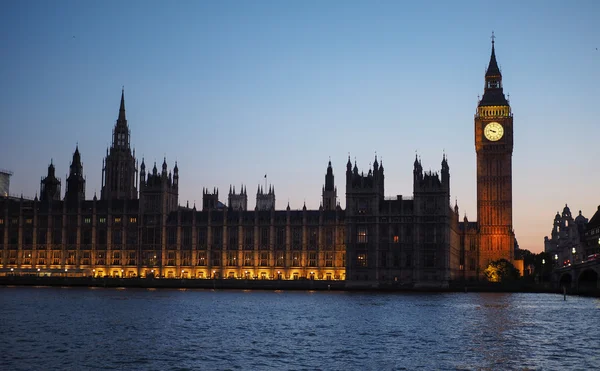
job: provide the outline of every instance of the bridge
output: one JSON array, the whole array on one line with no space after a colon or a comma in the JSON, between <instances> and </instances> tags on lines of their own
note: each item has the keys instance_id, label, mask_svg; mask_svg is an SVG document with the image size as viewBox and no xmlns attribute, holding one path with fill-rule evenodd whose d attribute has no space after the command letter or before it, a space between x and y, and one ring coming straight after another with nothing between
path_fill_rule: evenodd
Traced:
<instances>
[{"instance_id":1,"label":"bridge","mask_svg":"<svg viewBox=\"0 0 600 371\"><path fill-rule=\"evenodd\" d=\"M556 288L560 288L564 287L569 291L574 291L578 293L592 293L600 291L600 259L595 260L590 260L573 264L568 266L555 269L552 273L552 281Z\"/></svg>"}]
</instances>

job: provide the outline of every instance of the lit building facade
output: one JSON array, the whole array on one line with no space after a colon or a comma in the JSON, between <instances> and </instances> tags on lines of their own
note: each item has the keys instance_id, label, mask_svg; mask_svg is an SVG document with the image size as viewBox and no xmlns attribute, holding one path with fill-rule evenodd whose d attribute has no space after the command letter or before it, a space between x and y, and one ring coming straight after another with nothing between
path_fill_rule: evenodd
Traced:
<instances>
[{"instance_id":1,"label":"lit building facade","mask_svg":"<svg viewBox=\"0 0 600 371\"><path fill-rule=\"evenodd\" d=\"M588 224L588 219L583 216L580 209L578 217L573 218L569 207L566 204L561 213L557 212L554 219L552 231L550 237L544 236L544 251L549 254L554 261L555 266L560 267L566 266L580 262L587 258L585 234Z\"/></svg>"},{"instance_id":2,"label":"lit building facade","mask_svg":"<svg viewBox=\"0 0 600 371\"><path fill-rule=\"evenodd\" d=\"M475 140L477 156L478 212L479 222L459 220L459 206L450 204L450 169L447 157L443 155L439 172L425 172L418 157L413 163L413 195L386 197L384 167L377 157L367 174L359 173L356 161L353 166L349 157L346 169L346 209L339 205L331 160L326 169L321 205L318 210L275 209L275 186L258 186L255 209L248 210L247 187L230 187L226 205L220 201L218 189L203 189L201 208L179 205L179 169L176 162L170 171L165 157L159 171L156 162L148 172L144 160L139 165L130 144L130 133L125 112L125 99L122 91L118 117L112 133L112 143L103 162L101 196L86 200L84 171L79 148L75 149L63 197L61 192L62 180L56 177L54 163L49 164L47 176L41 180L39 197L29 200L7 196L0 198L0 274L135 277L310 280L346 280L348 285L371 287L382 285L411 286L447 286L451 281L478 278L490 260L513 258L511 166L512 146L512 113L502 91L501 78L492 44L492 53L486 77L486 87L475 117Z\"/></svg>"}]
</instances>

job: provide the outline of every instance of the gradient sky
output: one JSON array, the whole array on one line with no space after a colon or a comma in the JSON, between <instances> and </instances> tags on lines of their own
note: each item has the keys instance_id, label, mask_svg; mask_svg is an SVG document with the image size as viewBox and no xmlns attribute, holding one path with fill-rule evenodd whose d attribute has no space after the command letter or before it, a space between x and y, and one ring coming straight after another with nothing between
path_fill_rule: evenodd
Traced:
<instances>
[{"instance_id":1,"label":"gradient sky","mask_svg":"<svg viewBox=\"0 0 600 371\"><path fill-rule=\"evenodd\" d=\"M340 202L345 205L345 165L349 154L366 173L376 151L386 170L386 195L412 195L412 166L416 149L426 170L439 170L443 151L448 155L451 174L451 203L457 198L461 214L476 220L476 166L473 117L489 60L491 31L495 31L497 56L514 115L513 194L515 232L521 247L536 252L543 250L543 237L550 233L554 214L568 203L575 215L579 209L590 219L600 202L600 174L597 170L600 96L599 1L450 1L428 2L378 1L39 1L3 1L0 14L0 168L12 170L11 193L34 197L51 158L64 182L75 146L78 142L87 179L87 198L100 191L102 162L118 112L121 88L124 84L127 116L137 157L151 167L166 155L170 170L177 159L180 170L180 203L201 203L202 187L218 187L223 202L231 184L248 186L250 207L255 207L255 190L266 174L276 190L277 207L318 208L328 159L332 160Z\"/></svg>"}]
</instances>

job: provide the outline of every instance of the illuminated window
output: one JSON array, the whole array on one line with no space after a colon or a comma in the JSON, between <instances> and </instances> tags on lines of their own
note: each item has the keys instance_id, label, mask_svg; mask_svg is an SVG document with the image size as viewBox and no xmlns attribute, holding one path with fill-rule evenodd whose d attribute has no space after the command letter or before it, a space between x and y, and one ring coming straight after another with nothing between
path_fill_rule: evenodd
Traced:
<instances>
[{"instance_id":1,"label":"illuminated window","mask_svg":"<svg viewBox=\"0 0 600 371\"><path fill-rule=\"evenodd\" d=\"M89 265L90 263L90 257L91 255L89 251L84 251L82 255L82 265Z\"/></svg>"},{"instance_id":2,"label":"illuminated window","mask_svg":"<svg viewBox=\"0 0 600 371\"><path fill-rule=\"evenodd\" d=\"M129 252L128 255L127 260L127 265L136 265L136 253L134 252Z\"/></svg>"},{"instance_id":3,"label":"illuminated window","mask_svg":"<svg viewBox=\"0 0 600 371\"><path fill-rule=\"evenodd\" d=\"M118 251L114 251L112 255L112 264L115 265L120 265L121 253Z\"/></svg>"},{"instance_id":4,"label":"illuminated window","mask_svg":"<svg viewBox=\"0 0 600 371\"><path fill-rule=\"evenodd\" d=\"M129 221L131 223L137 223L137 218L135 217L131 217Z\"/></svg>"},{"instance_id":5,"label":"illuminated window","mask_svg":"<svg viewBox=\"0 0 600 371\"><path fill-rule=\"evenodd\" d=\"M309 252L308 255L308 266L311 267L316 267L317 265L317 253L315 252Z\"/></svg>"},{"instance_id":6,"label":"illuminated window","mask_svg":"<svg viewBox=\"0 0 600 371\"><path fill-rule=\"evenodd\" d=\"M200 266L206 266L206 252L201 251L203 252L197 252L197 265Z\"/></svg>"},{"instance_id":7,"label":"illuminated window","mask_svg":"<svg viewBox=\"0 0 600 371\"><path fill-rule=\"evenodd\" d=\"M181 265L187 266L191 265L191 252L189 251L182 251L181 254Z\"/></svg>"},{"instance_id":8,"label":"illuminated window","mask_svg":"<svg viewBox=\"0 0 600 371\"><path fill-rule=\"evenodd\" d=\"M60 264L61 256L61 252L60 250L57 250L53 251L53 263L51 264L58 265Z\"/></svg>"},{"instance_id":9,"label":"illuminated window","mask_svg":"<svg viewBox=\"0 0 600 371\"><path fill-rule=\"evenodd\" d=\"M69 265L74 265L75 263L75 251L69 251L67 255L67 259L66 264Z\"/></svg>"},{"instance_id":10,"label":"illuminated window","mask_svg":"<svg viewBox=\"0 0 600 371\"><path fill-rule=\"evenodd\" d=\"M26 224L32 224L32 220L33 222L32 218L28 218L27 220L26 218Z\"/></svg>"},{"instance_id":11,"label":"illuminated window","mask_svg":"<svg viewBox=\"0 0 600 371\"><path fill-rule=\"evenodd\" d=\"M86 224L90 224L91 222L91 218L89 217L85 217L84 219L84 223Z\"/></svg>"},{"instance_id":12,"label":"illuminated window","mask_svg":"<svg viewBox=\"0 0 600 371\"><path fill-rule=\"evenodd\" d=\"M99 219L99 223L103 224L106 223L106 218L104 217L100 217Z\"/></svg>"},{"instance_id":13,"label":"illuminated window","mask_svg":"<svg viewBox=\"0 0 600 371\"><path fill-rule=\"evenodd\" d=\"M250 266L254 265L253 262L253 253L251 252L245 252L244 255L244 266Z\"/></svg>"},{"instance_id":14,"label":"illuminated window","mask_svg":"<svg viewBox=\"0 0 600 371\"><path fill-rule=\"evenodd\" d=\"M367 267L367 254L365 253L360 253L358 254L357 255L357 266L360 267Z\"/></svg>"},{"instance_id":15,"label":"illuminated window","mask_svg":"<svg viewBox=\"0 0 600 371\"><path fill-rule=\"evenodd\" d=\"M268 266L269 253L267 252L261 252L260 254L259 265L264 267Z\"/></svg>"},{"instance_id":16,"label":"illuminated window","mask_svg":"<svg viewBox=\"0 0 600 371\"><path fill-rule=\"evenodd\" d=\"M115 217L114 220L115 223L121 223L121 217Z\"/></svg>"},{"instance_id":17,"label":"illuminated window","mask_svg":"<svg viewBox=\"0 0 600 371\"><path fill-rule=\"evenodd\" d=\"M38 251L38 265L45 265L46 263L46 251Z\"/></svg>"},{"instance_id":18,"label":"illuminated window","mask_svg":"<svg viewBox=\"0 0 600 371\"><path fill-rule=\"evenodd\" d=\"M276 255L276 266L284 266L284 252L277 252Z\"/></svg>"},{"instance_id":19,"label":"illuminated window","mask_svg":"<svg viewBox=\"0 0 600 371\"><path fill-rule=\"evenodd\" d=\"M98 252L96 258L96 265L104 265L105 263L105 253L103 252Z\"/></svg>"},{"instance_id":20,"label":"illuminated window","mask_svg":"<svg viewBox=\"0 0 600 371\"><path fill-rule=\"evenodd\" d=\"M229 252L227 253L228 259L228 266L236 266L237 264L236 259L237 261L237 252L233 251L234 252Z\"/></svg>"},{"instance_id":21,"label":"illuminated window","mask_svg":"<svg viewBox=\"0 0 600 371\"><path fill-rule=\"evenodd\" d=\"M367 228L363 226L359 226L357 232L357 243L367 243L368 241Z\"/></svg>"},{"instance_id":22,"label":"illuminated window","mask_svg":"<svg viewBox=\"0 0 600 371\"><path fill-rule=\"evenodd\" d=\"M11 250L9 251L8 262L10 264L16 264L17 256L17 250Z\"/></svg>"},{"instance_id":23,"label":"illuminated window","mask_svg":"<svg viewBox=\"0 0 600 371\"><path fill-rule=\"evenodd\" d=\"M32 264L31 263L31 259L32 253L31 255L31 250L27 250L23 251L23 264L28 265Z\"/></svg>"},{"instance_id":24,"label":"illuminated window","mask_svg":"<svg viewBox=\"0 0 600 371\"><path fill-rule=\"evenodd\" d=\"M399 236L395 235L394 237L393 235L393 241L394 243L398 243L399 241Z\"/></svg>"},{"instance_id":25,"label":"illuminated window","mask_svg":"<svg viewBox=\"0 0 600 371\"><path fill-rule=\"evenodd\" d=\"M334 254L331 252L327 252L325 255L325 266L328 267L332 267L333 265L333 260Z\"/></svg>"},{"instance_id":26,"label":"illuminated window","mask_svg":"<svg viewBox=\"0 0 600 371\"><path fill-rule=\"evenodd\" d=\"M291 266L296 267L300 267L301 265L301 253L299 252L293 252L292 255L292 259Z\"/></svg>"}]
</instances>

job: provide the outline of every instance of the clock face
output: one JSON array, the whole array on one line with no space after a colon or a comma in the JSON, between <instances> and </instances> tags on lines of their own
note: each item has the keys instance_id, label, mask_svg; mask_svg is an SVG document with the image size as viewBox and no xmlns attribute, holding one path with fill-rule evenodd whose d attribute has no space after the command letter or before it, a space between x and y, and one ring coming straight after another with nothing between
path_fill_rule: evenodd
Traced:
<instances>
[{"instance_id":1,"label":"clock face","mask_svg":"<svg viewBox=\"0 0 600 371\"><path fill-rule=\"evenodd\" d=\"M504 128L503 127L500 123L496 122L490 122L485 126L484 130L484 134L486 138L490 141L496 141L500 140L503 136L504 132Z\"/></svg>"}]
</instances>

